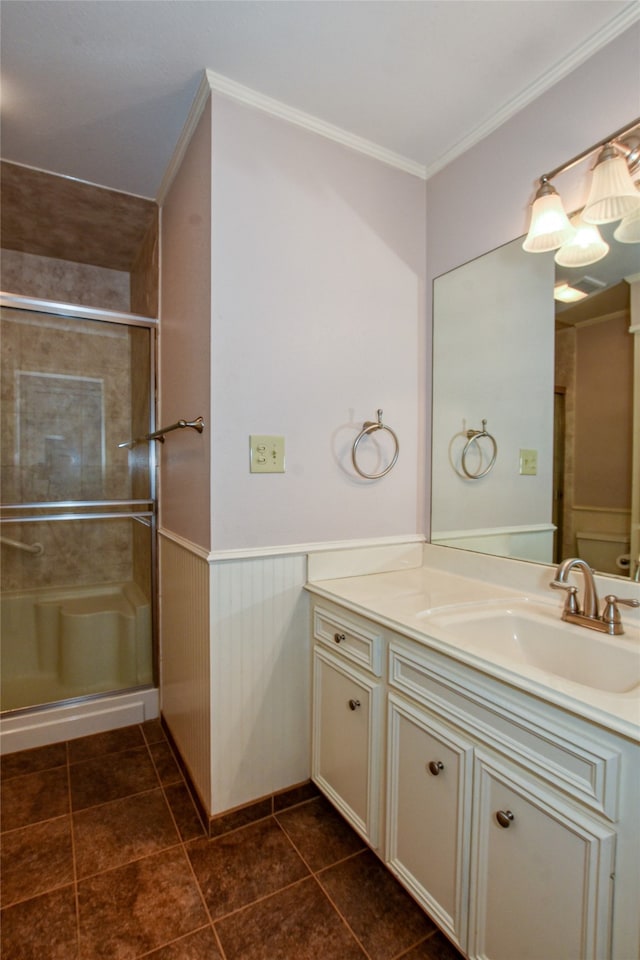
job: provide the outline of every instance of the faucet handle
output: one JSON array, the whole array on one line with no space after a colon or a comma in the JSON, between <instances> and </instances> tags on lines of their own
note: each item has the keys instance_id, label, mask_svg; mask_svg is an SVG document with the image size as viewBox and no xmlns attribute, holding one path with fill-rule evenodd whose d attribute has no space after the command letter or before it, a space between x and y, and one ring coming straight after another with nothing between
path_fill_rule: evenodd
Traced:
<instances>
[{"instance_id":1,"label":"faucet handle","mask_svg":"<svg viewBox=\"0 0 640 960\"><path fill-rule=\"evenodd\" d=\"M563 590L567 592L564 608L564 613L580 613L577 598L578 588L574 585L557 579L550 582L549 586L555 589Z\"/></svg>"},{"instance_id":2,"label":"faucet handle","mask_svg":"<svg viewBox=\"0 0 640 960\"><path fill-rule=\"evenodd\" d=\"M618 604L623 604L630 607L636 607L640 606L640 601L636 599L626 598L619 598L614 595L607 595L605 598L605 603L602 616L602 620L609 625L621 624L621 616L618 608Z\"/></svg>"}]
</instances>

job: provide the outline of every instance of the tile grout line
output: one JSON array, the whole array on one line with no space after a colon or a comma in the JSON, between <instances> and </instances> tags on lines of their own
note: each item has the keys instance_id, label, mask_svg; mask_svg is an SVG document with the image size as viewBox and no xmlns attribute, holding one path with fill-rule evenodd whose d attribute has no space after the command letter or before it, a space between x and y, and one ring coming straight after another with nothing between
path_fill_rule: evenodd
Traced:
<instances>
[{"instance_id":1,"label":"tile grout line","mask_svg":"<svg viewBox=\"0 0 640 960\"><path fill-rule=\"evenodd\" d=\"M359 938L333 900L325 889L320 880L318 874L324 870L327 870L356 857L365 851L366 847L362 850L356 852L327 865L319 870L315 872L302 854L293 840L289 835L283 825L278 822L276 816L276 821L296 852L300 857L310 871L310 874L319 889L345 926L368 960L372 959Z\"/></svg>"},{"instance_id":2,"label":"tile grout line","mask_svg":"<svg viewBox=\"0 0 640 960\"><path fill-rule=\"evenodd\" d=\"M65 744L66 756L67 786L68 790L69 816L73 878L75 912L76 944L77 955L80 960L81 956L81 928L79 886L76 850L74 815L72 798L71 779L71 767L70 758L69 743L67 740Z\"/></svg>"}]
</instances>

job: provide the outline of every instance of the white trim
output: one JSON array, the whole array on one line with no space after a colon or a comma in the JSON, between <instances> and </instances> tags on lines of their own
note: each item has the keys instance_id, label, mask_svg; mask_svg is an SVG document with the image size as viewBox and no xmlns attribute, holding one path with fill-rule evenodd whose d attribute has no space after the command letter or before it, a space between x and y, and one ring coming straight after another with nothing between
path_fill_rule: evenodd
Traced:
<instances>
[{"instance_id":1,"label":"white trim","mask_svg":"<svg viewBox=\"0 0 640 960\"><path fill-rule=\"evenodd\" d=\"M228 550L212 551L207 559L211 562L282 555L309 554L320 552L340 550L349 550L355 548L369 548L381 546L389 546L410 543L422 543L426 540L421 534L404 536L363 539L343 541L307 543L277 546L252 547Z\"/></svg>"},{"instance_id":2,"label":"white trim","mask_svg":"<svg viewBox=\"0 0 640 960\"><path fill-rule=\"evenodd\" d=\"M208 549L201 546L165 528L158 528L158 536L166 539L180 546L189 552L197 556L206 561L209 560L210 555Z\"/></svg>"},{"instance_id":3,"label":"white trim","mask_svg":"<svg viewBox=\"0 0 640 960\"><path fill-rule=\"evenodd\" d=\"M426 179L426 169L424 165L394 152L358 135L243 85L224 76L207 69L205 73L212 91L220 93L327 138L419 178Z\"/></svg>"},{"instance_id":4,"label":"white trim","mask_svg":"<svg viewBox=\"0 0 640 960\"><path fill-rule=\"evenodd\" d=\"M262 546L210 551L165 528L158 528L158 535L170 540L211 563L228 560L247 559L277 556L285 556L361 548L366 548L425 542L425 537L419 534L341 541L306 543L283 545Z\"/></svg>"},{"instance_id":5,"label":"white trim","mask_svg":"<svg viewBox=\"0 0 640 960\"><path fill-rule=\"evenodd\" d=\"M532 525L508 526L462 530L440 531L432 531L431 536L431 542L435 544L440 540L467 539L475 537L480 537L510 534L523 534L545 532L550 532L555 530L554 524L530 524Z\"/></svg>"},{"instance_id":6,"label":"white trim","mask_svg":"<svg viewBox=\"0 0 640 960\"><path fill-rule=\"evenodd\" d=\"M6 754L135 724L159 717L159 692L157 688L148 688L76 700L65 703L6 713L0 721L0 754Z\"/></svg>"},{"instance_id":7,"label":"white trim","mask_svg":"<svg viewBox=\"0 0 640 960\"><path fill-rule=\"evenodd\" d=\"M168 166L165 171L157 193L157 202L161 208L165 201L171 185L180 167L190 141L196 129L201 116L211 93L211 89L205 72L202 78Z\"/></svg>"},{"instance_id":8,"label":"white trim","mask_svg":"<svg viewBox=\"0 0 640 960\"><path fill-rule=\"evenodd\" d=\"M266 95L209 69L205 70L172 157L162 179L156 198L159 205L163 204L211 93L217 92L299 126L421 179L426 180L483 139L629 27L640 18L640 0L635 0L555 66L546 72L455 144L431 165L427 166L312 115Z\"/></svg>"},{"instance_id":9,"label":"white trim","mask_svg":"<svg viewBox=\"0 0 640 960\"><path fill-rule=\"evenodd\" d=\"M480 124L431 164L426 167L426 176L427 180L497 129L534 100L548 90L640 19L640 0L635 0L577 47L557 64L547 71Z\"/></svg>"}]
</instances>

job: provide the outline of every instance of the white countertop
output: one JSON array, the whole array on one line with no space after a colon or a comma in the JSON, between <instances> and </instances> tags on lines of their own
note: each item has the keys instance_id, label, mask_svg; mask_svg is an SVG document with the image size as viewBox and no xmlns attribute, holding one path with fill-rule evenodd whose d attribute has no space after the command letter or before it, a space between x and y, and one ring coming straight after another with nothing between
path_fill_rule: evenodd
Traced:
<instances>
[{"instance_id":1,"label":"white countertop","mask_svg":"<svg viewBox=\"0 0 640 960\"><path fill-rule=\"evenodd\" d=\"M564 595L556 595L549 589L547 598L539 592L500 586L482 579L461 575L427 565L372 574L309 581L307 588L311 593L337 603L398 633L537 697L640 743L640 687L621 693L613 693L583 685L537 668L461 642L451 627L444 629L435 622L442 613L474 603L519 602L522 606L532 599L543 615L560 624ZM624 636L609 639L614 643L625 645L640 658L640 625L636 616L628 616L623 606ZM568 629L592 633L585 628L561 625Z\"/></svg>"}]
</instances>

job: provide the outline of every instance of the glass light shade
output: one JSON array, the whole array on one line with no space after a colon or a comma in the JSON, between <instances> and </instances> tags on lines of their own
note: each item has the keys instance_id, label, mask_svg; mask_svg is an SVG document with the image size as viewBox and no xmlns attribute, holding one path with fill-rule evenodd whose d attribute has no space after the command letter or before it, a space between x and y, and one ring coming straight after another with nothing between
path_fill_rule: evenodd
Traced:
<instances>
[{"instance_id":1,"label":"glass light shade","mask_svg":"<svg viewBox=\"0 0 640 960\"><path fill-rule=\"evenodd\" d=\"M570 219L570 223L575 229L575 235L558 250L554 258L556 263L565 267L582 267L597 262L606 256L609 251L610 247L603 239L596 225L586 224L578 213Z\"/></svg>"},{"instance_id":2,"label":"glass light shade","mask_svg":"<svg viewBox=\"0 0 640 960\"><path fill-rule=\"evenodd\" d=\"M523 244L523 249L527 252L546 252L556 249L569 240L574 235L575 230L571 225L564 210L561 199L553 187L545 180L538 191L532 207L530 228L527 236Z\"/></svg>"},{"instance_id":3,"label":"glass light shade","mask_svg":"<svg viewBox=\"0 0 640 960\"><path fill-rule=\"evenodd\" d=\"M600 224L608 223L622 218L640 206L640 193L633 182L625 158L615 152L613 147L607 146L603 150L593 171L590 193L582 215L585 222Z\"/></svg>"},{"instance_id":4,"label":"glass light shade","mask_svg":"<svg viewBox=\"0 0 640 960\"><path fill-rule=\"evenodd\" d=\"M631 213L624 217L614 232L613 236L618 242L625 243L640 243L640 206Z\"/></svg>"}]
</instances>

